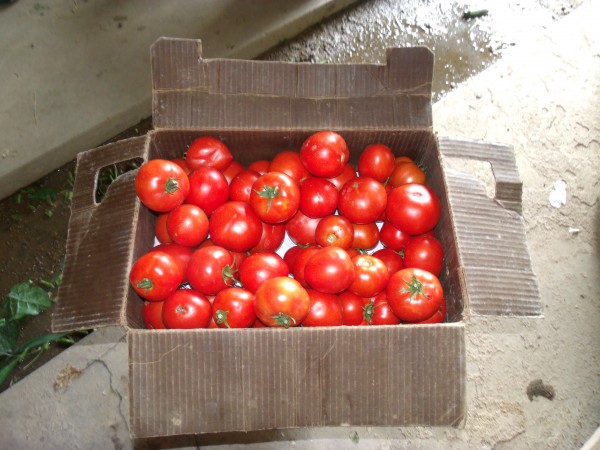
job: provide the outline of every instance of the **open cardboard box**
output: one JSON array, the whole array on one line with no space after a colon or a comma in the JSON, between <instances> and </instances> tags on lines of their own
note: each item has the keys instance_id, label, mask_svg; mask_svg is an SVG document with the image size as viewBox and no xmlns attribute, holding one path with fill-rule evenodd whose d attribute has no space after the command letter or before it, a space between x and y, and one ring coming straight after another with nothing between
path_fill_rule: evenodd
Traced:
<instances>
[{"instance_id":1,"label":"open cardboard box","mask_svg":"<svg viewBox=\"0 0 600 450\"><path fill-rule=\"evenodd\" d=\"M129 349L130 430L134 437L144 437L297 427L353 425L394 426L423 425L460 426L466 417L464 329L469 315L540 316L542 307L525 240L521 206L521 186L511 146L437 138L432 129L431 105L432 53L426 48L389 49L386 64L330 65L231 60L202 60L199 40L160 39L152 46L154 130L146 136L125 140L79 154L64 274L52 324L54 332L120 324L126 329ZM209 134L225 141L238 161L245 165L256 159L269 159L282 149L298 149L308 134L327 128L338 132L347 140L353 163L367 144L381 142L421 163L427 168L428 182L442 200L442 216L435 233L446 249L442 280L448 306L448 322L439 325L231 330L144 330L141 318L142 302L129 285L128 274L132 263L152 246L155 216L139 203L134 190L135 171L123 174L112 184L100 205L94 199L98 173L104 167L134 158L179 158L194 138ZM489 161L495 178L495 198L489 198L480 182L465 173L442 169L445 156Z\"/></svg>"}]
</instances>

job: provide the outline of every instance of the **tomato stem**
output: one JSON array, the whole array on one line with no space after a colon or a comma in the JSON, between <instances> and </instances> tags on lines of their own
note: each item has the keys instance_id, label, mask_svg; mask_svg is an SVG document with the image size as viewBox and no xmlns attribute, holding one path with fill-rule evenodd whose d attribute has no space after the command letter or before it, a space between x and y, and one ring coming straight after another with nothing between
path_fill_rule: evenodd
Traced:
<instances>
[{"instance_id":1,"label":"tomato stem","mask_svg":"<svg viewBox=\"0 0 600 450\"><path fill-rule=\"evenodd\" d=\"M145 278L141 280L136 284L136 288L143 289L145 294L147 294L153 286L153 281L149 278Z\"/></svg>"},{"instance_id":2,"label":"tomato stem","mask_svg":"<svg viewBox=\"0 0 600 450\"><path fill-rule=\"evenodd\" d=\"M372 319L374 312L374 302L372 301L367 304L367 305L363 306L363 316L366 321L370 324L372 323Z\"/></svg>"},{"instance_id":3,"label":"tomato stem","mask_svg":"<svg viewBox=\"0 0 600 450\"><path fill-rule=\"evenodd\" d=\"M416 278L415 274L410 281L404 281L407 287L402 289L401 292L406 293L410 293L410 301L413 301L417 295L424 295L423 288L423 283Z\"/></svg>"},{"instance_id":4,"label":"tomato stem","mask_svg":"<svg viewBox=\"0 0 600 450\"><path fill-rule=\"evenodd\" d=\"M227 320L228 311L221 310L217 310L215 313L216 323L220 325L221 324L225 324L226 328L231 328Z\"/></svg>"},{"instance_id":5,"label":"tomato stem","mask_svg":"<svg viewBox=\"0 0 600 450\"><path fill-rule=\"evenodd\" d=\"M267 199L267 205L266 212L269 211L272 204L273 199L280 196L279 186L273 186L273 187L265 185L261 191L253 190L259 196Z\"/></svg>"},{"instance_id":6,"label":"tomato stem","mask_svg":"<svg viewBox=\"0 0 600 450\"><path fill-rule=\"evenodd\" d=\"M281 312L280 312L275 315L271 317L275 321L275 325L282 326L287 329L288 328L293 325L295 325L296 322L294 318Z\"/></svg>"},{"instance_id":7,"label":"tomato stem","mask_svg":"<svg viewBox=\"0 0 600 450\"><path fill-rule=\"evenodd\" d=\"M179 191L179 184L177 178L170 178L166 181L164 191L169 194L174 194L178 189Z\"/></svg>"},{"instance_id":8,"label":"tomato stem","mask_svg":"<svg viewBox=\"0 0 600 450\"><path fill-rule=\"evenodd\" d=\"M230 265L226 265L222 270L222 278L225 284L229 286L234 284L239 285L237 284L241 285L240 281L236 278L234 274L235 274L236 270L234 268L235 260L234 258L234 262Z\"/></svg>"}]
</instances>

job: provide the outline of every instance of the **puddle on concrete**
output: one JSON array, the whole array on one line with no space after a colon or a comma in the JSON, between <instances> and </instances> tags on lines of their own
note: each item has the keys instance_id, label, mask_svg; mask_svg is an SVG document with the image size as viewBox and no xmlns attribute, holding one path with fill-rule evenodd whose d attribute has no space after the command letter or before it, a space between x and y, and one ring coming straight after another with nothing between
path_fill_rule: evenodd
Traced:
<instances>
[{"instance_id":1,"label":"puddle on concrete","mask_svg":"<svg viewBox=\"0 0 600 450\"><path fill-rule=\"evenodd\" d=\"M262 59L320 63L385 63L385 54L387 47L426 46L434 52L435 58L433 85L433 101L437 100L461 83L486 68L502 56L503 52L523 39L531 39L552 21L566 15L583 0L562 1L544 0L525 2L512 1L500 2L414 1L373 0L364 2L307 31L297 38L262 56ZM466 14L484 11L488 12L475 18L465 19Z\"/></svg>"},{"instance_id":2,"label":"puddle on concrete","mask_svg":"<svg viewBox=\"0 0 600 450\"><path fill-rule=\"evenodd\" d=\"M360 3L316 26L294 39L263 55L259 59L336 63L362 62L384 63L386 49L390 47L425 45L435 52L433 99L437 100L459 84L488 67L521 39L532 39L551 22L567 14L584 0L557 1L545 0L526 2L511 1L505 2L408 1L373 0ZM4 298L12 285L30 279L37 283L42 279L50 279L60 272L64 255L69 213L68 205L58 198L51 214L45 212L49 208L42 204L33 211L27 201L17 203L14 195L0 203L0 298ZM67 179L75 164L71 162L40 180L31 186L51 188L59 192L68 188ZM47 312L29 321L20 333L23 341L49 332L50 321ZM19 368L11 379L0 387L0 391L38 367L62 350L55 347L26 369ZM113 140L144 134L152 126L149 119L117 136ZM463 19L464 12L489 9L486 16L468 20Z\"/></svg>"}]
</instances>

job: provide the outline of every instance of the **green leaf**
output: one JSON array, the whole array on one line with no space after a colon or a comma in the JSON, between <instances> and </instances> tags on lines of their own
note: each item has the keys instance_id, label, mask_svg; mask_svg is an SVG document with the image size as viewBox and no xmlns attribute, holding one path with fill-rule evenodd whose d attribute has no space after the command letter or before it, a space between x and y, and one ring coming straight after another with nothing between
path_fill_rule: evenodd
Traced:
<instances>
[{"instance_id":1,"label":"green leaf","mask_svg":"<svg viewBox=\"0 0 600 450\"><path fill-rule=\"evenodd\" d=\"M20 361L20 358L16 357L15 357L7 364L0 368L0 384L4 382L9 376Z\"/></svg>"},{"instance_id":2,"label":"green leaf","mask_svg":"<svg viewBox=\"0 0 600 450\"><path fill-rule=\"evenodd\" d=\"M22 345L18 351L22 353L28 351L37 347L44 347L54 342L60 341L63 338L69 334L67 333L62 333L60 334L49 334L37 337L29 341Z\"/></svg>"},{"instance_id":3,"label":"green leaf","mask_svg":"<svg viewBox=\"0 0 600 450\"><path fill-rule=\"evenodd\" d=\"M16 344L19 336L19 327L18 323L14 321L10 321L2 320L0 323L0 354L9 354L13 353Z\"/></svg>"},{"instance_id":4,"label":"green leaf","mask_svg":"<svg viewBox=\"0 0 600 450\"><path fill-rule=\"evenodd\" d=\"M28 193L27 197L32 200L37 200L44 201L51 206L54 202L58 194L57 190L51 187L44 187L46 188L41 188Z\"/></svg>"},{"instance_id":5,"label":"green leaf","mask_svg":"<svg viewBox=\"0 0 600 450\"><path fill-rule=\"evenodd\" d=\"M8 294L7 300L11 320L19 320L24 317L31 315L36 315L50 307L52 302L48 293L41 288L28 282L24 282L13 286Z\"/></svg>"}]
</instances>

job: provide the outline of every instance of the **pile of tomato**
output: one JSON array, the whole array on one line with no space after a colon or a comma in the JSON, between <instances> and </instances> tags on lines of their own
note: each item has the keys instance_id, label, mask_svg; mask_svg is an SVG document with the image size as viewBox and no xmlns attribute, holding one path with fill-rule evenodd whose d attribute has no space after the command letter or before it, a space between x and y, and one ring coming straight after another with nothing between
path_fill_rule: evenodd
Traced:
<instances>
[{"instance_id":1,"label":"pile of tomato","mask_svg":"<svg viewBox=\"0 0 600 450\"><path fill-rule=\"evenodd\" d=\"M378 325L437 323L445 321L446 303L438 277L442 268L443 248L432 232L440 217L440 203L435 193L427 186L425 172L407 156L396 157L388 146L376 143L368 146L361 152L356 168L349 163L349 150L343 137L332 131L321 131L308 136L299 150L282 150L270 161L256 161L246 168L234 159L230 150L222 140L209 136L197 137L180 159L152 159L141 166L136 178L135 187L140 201L157 215L155 229L157 245L135 262L130 272L131 285L143 300L142 317L147 328L225 328Z\"/></svg>"}]
</instances>

